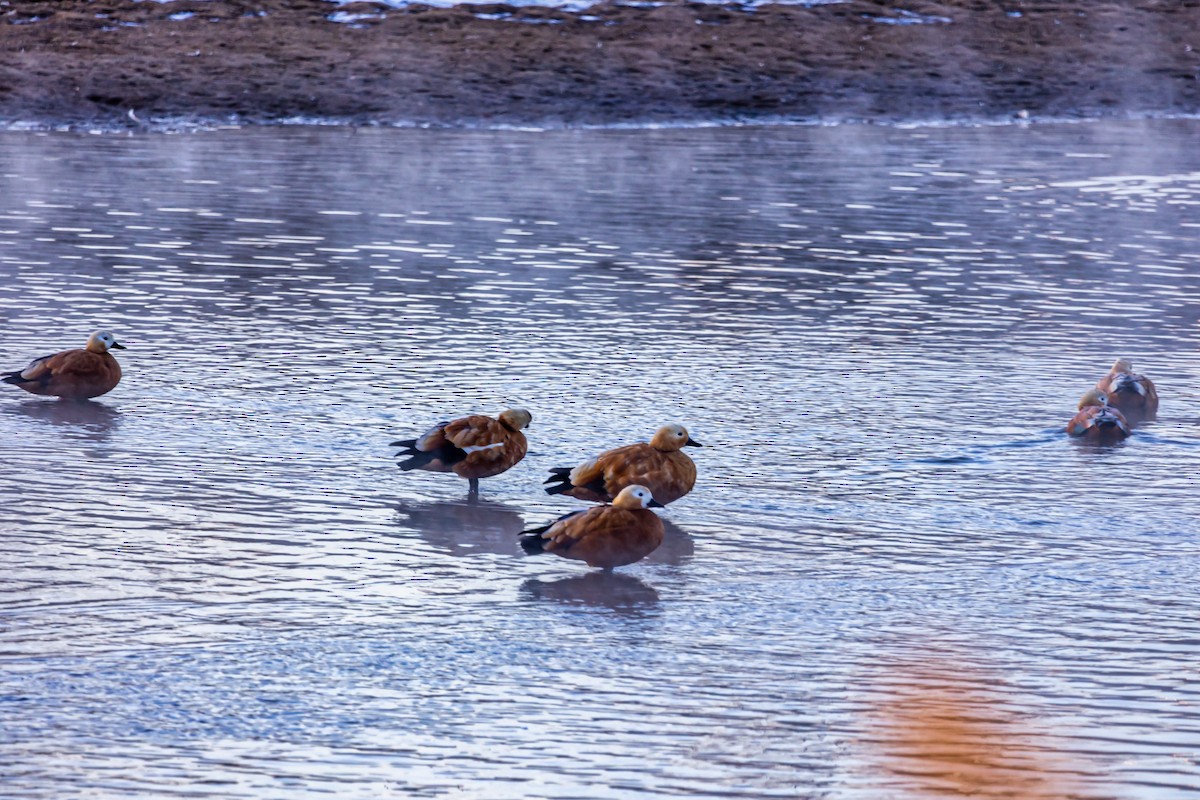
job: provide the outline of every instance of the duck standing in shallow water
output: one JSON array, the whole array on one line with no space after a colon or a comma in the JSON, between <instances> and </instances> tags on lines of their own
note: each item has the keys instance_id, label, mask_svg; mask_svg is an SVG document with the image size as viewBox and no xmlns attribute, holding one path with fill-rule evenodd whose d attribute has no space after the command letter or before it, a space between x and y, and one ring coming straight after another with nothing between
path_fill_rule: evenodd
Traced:
<instances>
[{"instance_id":1,"label":"duck standing in shallow water","mask_svg":"<svg viewBox=\"0 0 1200 800\"><path fill-rule=\"evenodd\" d=\"M527 442L522 430L531 423L531 413L524 409L507 409L495 419L484 415L472 415L436 425L417 439L393 442L391 446L404 448L396 457L408 459L398 463L402 472L417 469L435 472L452 472L469 481L469 492L473 495L478 493L480 478L495 476L504 472L522 460L527 451Z\"/></svg>"},{"instance_id":2,"label":"duck standing in shallow water","mask_svg":"<svg viewBox=\"0 0 1200 800\"><path fill-rule=\"evenodd\" d=\"M1134 422L1149 421L1155 418L1159 403L1159 399L1154 384L1145 376L1133 372L1132 363L1129 359L1117 359L1109 373L1097 382L1096 389L1107 395L1109 404Z\"/></svg>"},{"instance_id":3,"label":"duck standing in shallow water","mask_svg":"<svg viewBox=\"0 0 1200 800\"><path fill-rule=\"evenodd\" d=\"M687 494L695 486L696 464L680 449L685 446L703 446L692 440L683 425L669 424L660 428L649 443L639 443L608 450L592 460L574 468L557 468L550 470L552 476L545 481L547 494L564 494L583 500L608 503L629 485L642 485L649 489L656 504L666 505Z\"/></svg>"},{"instance_id":4,"label":"duck standing in shallow water","mask_svg":"<svg viewBox=\"0 0 1200 800\"><path fill-rule=\"evenodd\" d=\"M1108 396L1096 389L1092 389L1083 396L1079 403L1079 411L1067 424L1066 431L1072 436L1098 442L1112 442L1126 438L1130 433L1128 422L1120 411L1108 405Z\"/></svg>"},{"instance_id":5,"label":"duck standing in shallow water","mask_svg":"<svg viewBox=\"0 0 1200 800\"><path fill-rule=\"evenodd\" d=\"M13 384L32 394L79 400L100 396L112 390L119 383L122 373L118 363L108 350L125 348L108 331L95 331L89 338L85 348L67 350L51 355L35 359L23 370L6 374L1 380L6 383Z\"/></svg>"},{"instance_id":6,"label":"duck standing in shallow water","mask_svg":"<svg viewBox=\"0 0 1200 800\"><path fill-rule=\"evenodd\" d=\"M621 490L611 504L599 506L566 515L545 526L524 531L519 540L522 548L529 554L548 552L566 558L584 561L590 566L608 570L636 562L655 550L663 542L664 530L662 522L648 507L654 499L649 489L640 485L630 485Z\"/></svg>"}]
</instances>

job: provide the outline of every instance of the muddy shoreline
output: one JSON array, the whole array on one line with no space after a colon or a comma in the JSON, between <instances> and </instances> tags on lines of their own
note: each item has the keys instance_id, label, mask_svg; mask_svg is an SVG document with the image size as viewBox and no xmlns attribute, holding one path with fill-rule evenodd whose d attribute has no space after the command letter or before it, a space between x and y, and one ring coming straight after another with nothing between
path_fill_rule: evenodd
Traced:
<instances>
[{"instance_id":1,"label":"muddy shoreline","mask_svg":"<svg viewBox=\"0 0 1200 800\"><path fill-rule=\"evenodd\" d=\"M353 125L552 126L754 122L957 122L1197 114L1200 106L1200 2L903 2L849 2L812 6L763 5L756 8L676 2L645 7L606 3L578 12L500 5L391 8L366 1L340 7L320 0L177 0L167 3L120 0L12 0L0 4L0 126L137 128L190 123L268 124L311 119Z\"/></svg>"}]
</instances>

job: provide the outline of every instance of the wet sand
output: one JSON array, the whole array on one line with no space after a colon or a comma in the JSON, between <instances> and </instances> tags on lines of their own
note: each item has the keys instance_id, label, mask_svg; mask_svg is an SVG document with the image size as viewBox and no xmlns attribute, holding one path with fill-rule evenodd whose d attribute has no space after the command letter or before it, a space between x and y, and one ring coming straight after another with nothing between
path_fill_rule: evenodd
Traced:
<instances>
[{"instance_id":1,"label":"wet sand","mask_svg":"<svg viewBox=\"0 0 1200 800\"><path fill-rule=\"evenodd\" d=\"M390 9L368 2L339 7L319 0L180 0L165 4L124 0L26 0L0 7L0 123L9 125L134 126L187 122L267 123L316 118L349 124L550 125L723 122L761 120L918 122L1193 114L1200 110L1200 2L1100 2L850 2L810 7L769 5L756 8L679 3L643 8L606 3L582 13L504 6ZM353 25L329 21L331 13L369 15Z\"/></svg>"}]
</instances>

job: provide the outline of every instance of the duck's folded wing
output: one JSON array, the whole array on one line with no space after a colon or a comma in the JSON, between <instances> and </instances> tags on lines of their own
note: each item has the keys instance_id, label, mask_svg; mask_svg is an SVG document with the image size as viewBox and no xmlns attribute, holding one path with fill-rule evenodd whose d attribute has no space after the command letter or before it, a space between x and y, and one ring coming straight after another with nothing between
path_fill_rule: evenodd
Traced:
<instances>
[{"instance_id":1,"label":"duck's folded wing","mask_svg":"<svg viewBox=\"0 0 1200 800\"><path fill-rule=\"evenodd\" d=\"M1130 431L1126 418L1114 408L1086 407L1078 412L1067 425L1066 430L1071 436L1083 436L1091 429L1101 426L1114 426L1121 431L1123 435L1129 435Z\"/></svg>"},{"instance_id":2,"label":"duck's folded wing","mask_svg":"<svg viewBox=\"0 0 1200 800\"><path fill-rule=\"evenodd\" d=\"M602 457L590 460L571 469L567 477L569 484L577 487L595 485L601 490L603 489L604 468L600 461Z\"/></svg>"},{"instance_id":3,"label":"duck's folded wing","mask_svg":"<svg viewBox=\"0 0 1200 800\"><path fill-rule=\"evenodd\" d=\"M41 357L31 361L28 366L18 373L19 378L25 381L34 381L47 379L59 369L68 353L64 352Z\"/></svg>"},{"instance_id":4,"label":"duck's folded wing","mask_svg":"<svg viewBox=\"0 0 1200 800\"><path fill-rule=\"evenodd\" d=\"M1143 376L1139 376L1145 390L1145 395L1148 402L1158 403L1158 398L1156 388L1151 380Z\"/></svg>"},{"instance_id":5,"label":"duck's folded wing","mask_svg":"<svg viewBox=\"0 0 1200 800\"><path fill-rule=\"evenodd\" d=\"M1157 393L1153 383L1143 375L1126 372L1111 372L1097 382L1097 388L1106 393L1111 394L1123 391L1157 399Z\"/></svg>"},{"instance_id":6,"label":"duck's folded wing","mask_svg":"<svg viewBox=\"0 0 1200 800\"><path fill-rule=\"evenodd\" d=\"M447 445L447 440L445 434L445 428L448 423L439 423L412 442L411 446L416 450L422 452L432 452L441 449Z\"/></svg>"},{"instance_id":7,"label":"duck's folded wing","mask_svg":"<svg viewBox=\"0 0 1200 800\"><path fill-rule=\"evenodd\" d=\"M470 455L474 455L476 460L497 460L503 457L510 442L510 433L501 423L488 417L480 415L473 415L453 422L445 427L445 436L452 444Z\"/></svg>"},{"instance_id":8,"label":"duck's folded wing","mask_svg":"<svg viewBox=\"0 0 1200 800\"><path fill-rule=\"evenodd\" d=\"M1106 394L1110 393L1116 390L1115 382L1121 373L1113 372L1109 372L1095 383L1095 388Z\"/></svg>"},{"instance_id":9,"label":"duck's folded wing","mask_svg":"<svg viewBox=\"0 0 1200 800\"><path fill-rule=\"evenodd\" d=\"M609 506L599 506L580 512L573 512L559 519L542 534L547 541L544 548L548 551L567 551L579 544L605 535L613 529L615 521L610 511L620 511Z\"/></svg>"},{"instance_id":10,"label":"duck's folded wing","mask_svg":"<svg viewBox=\"0 0 1200 800\"><path fill-rule=\"evenodd\" d=\"M606 483L614 477L622 476L630 472L636 474L645 455L642 450L651 449L643 443L615 448L602 453L594 459L579 465L572 470L569 477L572 485L579 487L597 487L602 492Z\"/></svg>"},{"instance_id":11,"label":"duck's folded wing","mask_svg":"<svg viewBox=\"0 0 1200 800\"><path fill-rule=\"evenodd\" d=\"M653 486L668 486L684 492L690 491L696 480L696 465L684 456L683 460L670 457L663 457L645 465L644 482Z\"/></svg>"},{"instance_id":12,"label":"duck's folded wing","mask_svg":"<svg viewBox=\"0 0 1200 800\"><path fill-rule=\"evenodd\" d=\"M1076 436L1083 436L1094 423L1092 417L1093 413L1091 408L1085 408L1076 413L1068 423L1066 429L1069 435Z\"/></svg>"}]
</instances>

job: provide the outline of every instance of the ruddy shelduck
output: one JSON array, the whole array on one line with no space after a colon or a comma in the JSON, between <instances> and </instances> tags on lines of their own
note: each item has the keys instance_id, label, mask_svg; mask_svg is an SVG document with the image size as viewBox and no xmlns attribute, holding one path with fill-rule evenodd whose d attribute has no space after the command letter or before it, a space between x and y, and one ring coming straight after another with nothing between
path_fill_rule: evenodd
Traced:
<instances>
[{"instance_id":1,"label":"ruddy shelduck","mask_svg":"<svg viewBox=\"0 0 1200 800\"><path fill-rule=\"evenodd\" d=\"M1159 399L1154 384L1143 375L1133 372L1132 361L1123 358L1116 361L1108 374L1097 382L1096 389L1107 395L1109 406L1115 408L1134 421L1152 420L1155 416L1159 405Z\"/></svg>"},{"instance_id":2,"label":"ruddy shelduck","mask_svg":"<svg viewBox=\"0 0 1200 800\"><path fill-rule=\"evenodd\" d=\"M400 469L406 471L417 469L436 472L452 472L469 481L470 494L478 493L480 478L491 477L503 473L522 460L527 451L527 441L521 430L529 426L532 419L530 412L524 409L507 409L495 419L484 415L471 415L449 422L439 423L417 439L393 442L391 446L404 448L396 457L407 459L399 462Z\"/></svg>"},{"instance_id":3,"label":"ruddy shelduck","mask_svg":"<svg viewBox=\"0 0 1200 800\"><path fill-rule=\"evenodd\" d=\"M630 485L621 490L611 504L598 506L568 514L547 525L523 532L519 540L523 550L530 554L546 552L566 558L584 561L590 566L608 570L636 562L654 551L663 542L664 530L662 522L648 507L654 499L649 488L641 485Z\"/></svg>"},{"instance_id":4,"label":"ruddy shelduck","mask_svg":"<svg viewBox=\"0 0 1200 800\"><path fill-rule=\"evenodd\" d=\"M108 350L125 348L108 331L95 331L89 338L84 348L67 350L51 355L35 359L23 370L6 374L1 380L19 387L32 394L79 400L100 396L112 390L120 381L122 373L118 363Z\"/></svg>"},{"instance_id":5,"label":"ruddy shelduck","mask_svg":"<svg viewBox=\"0 0 1200 800\"><path fill-rule=\"evenodd\" d=\"M1129 425L1124 415L1118 410L1108 405L1109 396L1097 389L1092 389L1081 398L1078 407L1078 411L1066 426L1066 430L1071 436L1084 438L1093 441L1104 441L1109 442L1123 439L1131 434Z\"/></svg>"},{"instance_id":6,"label":"ruddy shelduck","mask_svg":"<svg viewBox=\"0 0 1200 800\"><path fill-rule=\"evenodd\" d=\"M639 443L612 449L577 467L552 469L546 490L550 494L565 494L579 499L600 502L609 502L628 486L638 484L649 488L657 505L666 505L687 494L694 486L697 474L695 463L680 449L685 446L702 446L691 438L682 424L668 424L658 429L649 443Z\"/></svg>"}]
</instances>

